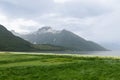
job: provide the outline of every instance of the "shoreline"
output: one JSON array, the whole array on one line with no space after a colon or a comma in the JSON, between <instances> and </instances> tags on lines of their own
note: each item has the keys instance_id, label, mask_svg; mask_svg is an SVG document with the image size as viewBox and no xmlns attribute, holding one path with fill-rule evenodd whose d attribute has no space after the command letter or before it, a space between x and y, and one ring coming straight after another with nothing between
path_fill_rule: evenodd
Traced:
<instances>
[{"instance_id":1,"label":"shoreline","mask_svg":"<svg viewBox=\"0 0 120 80\"><path fill-rule=\"evenodd\" d=\"M95 58L107 58L116 59L120 59L120 56L110 56L102 55L104 56L100 55L92 55L86 54L88 55L80 54L71 54L65 53L67 54L55 53L43 53L29 52L0 52L0 54L6 54L4 53L11 54L19 54L32 55L47 55L60 56L64 56L77 57L86 57L90 58L88 57Z\"/></svg>"}]
</instances>

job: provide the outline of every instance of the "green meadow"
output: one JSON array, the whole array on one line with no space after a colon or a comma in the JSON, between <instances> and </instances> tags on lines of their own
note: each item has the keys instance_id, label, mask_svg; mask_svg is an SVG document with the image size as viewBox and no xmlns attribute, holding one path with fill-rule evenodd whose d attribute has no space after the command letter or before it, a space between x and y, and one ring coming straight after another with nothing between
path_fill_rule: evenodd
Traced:
<instances>
[{"instance_id":1,"label":"green meadow","mask_svg":"<svg viewBox=\"0 0 120 80\"><path fill-rule=\"evenodd\" d=\"M103 57L89 56L65 55L47 54L26 54L7 52L1 52L0 55L0 80L120 80L120 61L119 57L115 58L111 57Z\"/></svg>"}]
</instances>

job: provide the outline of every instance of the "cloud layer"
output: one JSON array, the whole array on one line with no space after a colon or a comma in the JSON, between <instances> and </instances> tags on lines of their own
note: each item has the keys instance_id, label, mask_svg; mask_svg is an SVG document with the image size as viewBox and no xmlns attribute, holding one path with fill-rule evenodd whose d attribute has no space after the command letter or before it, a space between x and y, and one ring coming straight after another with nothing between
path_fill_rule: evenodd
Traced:
<instances>
[{"instance_id":1,"label":"cloud layer","mask_svg":"<svg viewBox=\"0 0 120 80\"><path fill-rule=\"evenodd\" d=\"M67 29L89 40L92 40L100 43L107 42L120 42L120 37L117 35L120 35L120 21L120 1L118 0L0 0L0 24L2 24L6 26L10 31L11 29L21 33L26 32L34 31L43 26L51 26L56 29Z\"/></svg>"}]
</instances>

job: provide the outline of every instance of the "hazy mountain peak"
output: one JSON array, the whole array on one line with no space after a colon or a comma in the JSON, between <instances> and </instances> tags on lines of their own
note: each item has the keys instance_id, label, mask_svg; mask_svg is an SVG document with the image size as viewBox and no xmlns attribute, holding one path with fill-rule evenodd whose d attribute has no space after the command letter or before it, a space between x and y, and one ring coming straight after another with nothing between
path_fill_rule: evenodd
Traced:
<instances>
[{"instance_id":1,"label":"hazy mountain peak","mask_svg":"<svg viewBox=\"0 0 120 80\"><path fill-rule=\"evenodd\" d=\"M37 31L43 31L44 30L45 31L53 29L49 26L45 26L41 28Z\"/></svg>"},{"instance_id":2,"label":"hazy mountain peak","mask_svg":"<svg viewBox=\"0 0 120 80\"><path fill-rule=\"evenodd\" d=\"M49 33L59 33L60 31L52 29L53 28L49 26L45 26L43 27L37 30L39 31L35 32L38 34Z\"/></svg>"},{"instance_id":3,"label":"hazy mountain peak","mask_svg":"<svg viewBox=\"0 0 120 80\"><path fill-rule=\"evenodd\" d=\"M64 32L70 32L71 34L71 32L65 29L61 30L62 34Z\"/></svg>"}]
</instances>

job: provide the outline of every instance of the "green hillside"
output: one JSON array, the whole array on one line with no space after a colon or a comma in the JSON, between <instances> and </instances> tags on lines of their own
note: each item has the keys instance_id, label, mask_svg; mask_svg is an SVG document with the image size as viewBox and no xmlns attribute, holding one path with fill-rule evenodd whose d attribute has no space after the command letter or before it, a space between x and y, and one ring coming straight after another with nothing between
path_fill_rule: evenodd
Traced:
<instances>
[{"instance_id":1,"label":"green hillside","mask_svg":"<svg viewBox=\"0 0 120 80\"><path fill-rule=\"evenodd\" d=\"M24 40L23 39L13 35L10 31L7 30L4 26L0 25L0 50L3 51L3 50L6 51L29 51L33 49L30 43Z\"/></svg>"}]
</instances>

